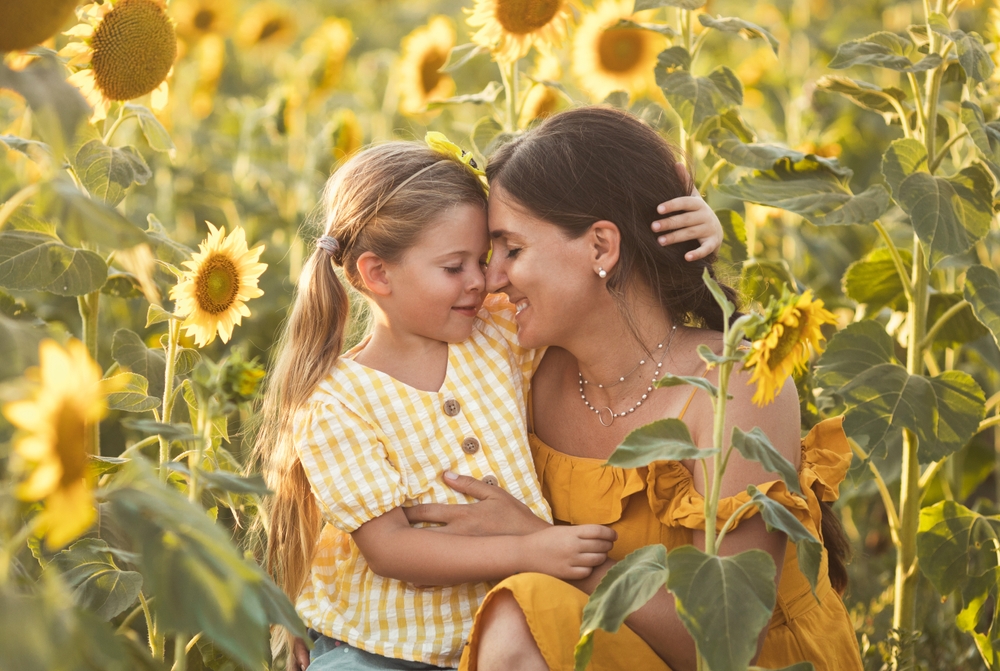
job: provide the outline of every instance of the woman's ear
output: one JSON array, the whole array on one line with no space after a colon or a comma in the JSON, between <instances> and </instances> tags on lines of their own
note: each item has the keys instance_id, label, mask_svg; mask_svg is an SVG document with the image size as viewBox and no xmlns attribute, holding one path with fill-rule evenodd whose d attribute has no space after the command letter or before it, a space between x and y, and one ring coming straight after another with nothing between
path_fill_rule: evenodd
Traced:
<instances>
[{"instance_id":1,"label":"woman's ear","mask_svg":"<svg viewBox=\"0 0 1000 671\"><path fill-rule=\"evenodd\" d=\"M621 239L620 231L615 223L605 220L601 220L592 224L587 234L589 238L588 242L591 249L592 259L595 274L601 269L610 273L619 260Z\"/></svg>"},{"instance_id":2,"label":"woman's ear","mask_svg":"<svg viewBox=\"0 0 1000 671\"><path fill-rule=\"evenodd\" d=\"M364 252L357 260L358 273L367 291L378 296L387 296L391 294L391 283L385 262L372 252Z\"/></svg>"}]
</instances>

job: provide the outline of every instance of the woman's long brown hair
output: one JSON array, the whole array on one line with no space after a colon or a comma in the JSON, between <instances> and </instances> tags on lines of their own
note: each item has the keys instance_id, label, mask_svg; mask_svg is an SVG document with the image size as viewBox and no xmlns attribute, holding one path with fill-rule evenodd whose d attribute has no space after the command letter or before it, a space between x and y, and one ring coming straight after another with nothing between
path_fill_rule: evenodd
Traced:
<instances>
[{"instance_id":1,"label":"woman's long brown hair","mask_svg":"<svg viewBox=\"0 0 1000 671\"><path fill-rule=\"evenodd\" d=\"M715 279L714 257L687 262L683 255L698 245L695 241L661 247L649 230L649 223L659 218L656 207L665 200L690 194L692 183L680 177L675 167L679 157L669 143L648 126L626 112L604 107L584 107L557 113L518 138L502 146L489 160L486 172L494 194L509 197L532 214L561 228L570 239L580 237L599 219L616 223L621 236L619 261L608 275L608 287L628 323L632 323L626 296L631 288L640 284L651 289L657 301L675 323L696 323L721 332L725 316L701 278L705 269ZM822 536L828 552L831 584L842 593L848 584L845 563L850 545L832 507L823 504ZM729 300L738 305L737 291L720 283Z\"/></svg>"}]
</instances>

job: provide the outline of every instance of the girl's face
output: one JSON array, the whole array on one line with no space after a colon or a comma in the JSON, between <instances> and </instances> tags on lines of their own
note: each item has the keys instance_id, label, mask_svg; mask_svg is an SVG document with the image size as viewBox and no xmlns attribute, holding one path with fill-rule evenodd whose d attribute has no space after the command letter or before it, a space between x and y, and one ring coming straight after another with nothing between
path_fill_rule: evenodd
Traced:
<instances>
[{"instance_id":1,"label":"girl's face","mask_svg":"<svg viewBox=\"0 0 1000 671\"><path fill-rule=\"evenodd\" d=\"M463 203L445 212L420 237L417 243L407 251L399 262L388 267L392 281L393 317L405 331L432 339L451 343L460 342L471 336L474 320L485 298L485 283L483 265L489 246L486 213L478 206Z\"/></svg>"},{"instance_id":2,"label":"girl's face","mask_svg":"<svg viewBox=\"0 0 1000 671\"><path fill-rule=\"evenodd\" d=\"M522 346L532 348L567 343L581 323L581 315L590 314L601 297L601 284L592 268L592 251L585 236L575 239L568 238L557 226L536 217L511 204L499 187L494 187L489 202L489 225L493 249L487 273L487 287L490 292L506 293L517 309L518 339Z\"/></svg>"}]
</instances>

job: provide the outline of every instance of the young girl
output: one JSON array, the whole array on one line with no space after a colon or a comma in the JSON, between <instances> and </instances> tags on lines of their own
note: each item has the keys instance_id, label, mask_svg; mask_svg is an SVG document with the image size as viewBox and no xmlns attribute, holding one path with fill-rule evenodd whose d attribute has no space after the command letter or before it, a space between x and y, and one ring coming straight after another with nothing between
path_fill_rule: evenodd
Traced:
<instances>
[{"instance_id":1,"label":"young girl","mask_svg":"<svg viewBox=\"0 0 1000 671\"><path fill-rule=\"evenodd\" d=\"M325 233L303 271L269 386L258 449L274 496L269 513L267 565L311 629L315 642L311 669L431 668L456 666L476 609L493 581L524 571L543 572L562 579L582 579L605 560L616 534L600 525L552 526L526 536L466 537L410 526L401 507L419 503L467 503L441 480L452 473L468 475L505 489L541 519L552 521L535 474L526 434L525 385L532 372L536 352L518 347L512 307L499 297L486 301L482 264L487 253L486 197L478 175L455 157L416 144L395 142L369 148L348 161L327 184ZM350 305L333 266L340 266L347 281L367 299L373 324L369 338L341 356Z\"/></svg>"}]
</instances>

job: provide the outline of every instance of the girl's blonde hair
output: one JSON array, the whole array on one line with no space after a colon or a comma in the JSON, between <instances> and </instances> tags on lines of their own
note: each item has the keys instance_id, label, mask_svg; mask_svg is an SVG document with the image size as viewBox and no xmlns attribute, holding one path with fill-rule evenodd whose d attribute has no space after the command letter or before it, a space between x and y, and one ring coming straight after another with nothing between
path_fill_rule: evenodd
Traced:
<instances>
[{"instance_id":1,"label":"girl's blonde hair","mask_svg":"<svg viewBox=\"0 0 1000 671\"><path fill-rule=\"evenodd\" d=\"M464 203L486 208L486 198L480 179L457 160L417 143L390 142L368 148L352 157L328 181L323 193L324 235L335 239L339 248L333 255L317 247L306 262L297 284L295 300L276 348L266 388L254 450L255 463L260 464L269 489L274 493L263 510L267 541L264 566L293 603L306 582L322 526L322 519L292 437L294 414L306 404L318 384L329 374L341 353L350 310L348 294L334 267L342 266L344 276L356 290L364 290L357 272L357 259L367 251L391 263L398 261L428 227L446 210Z\"/></svg>"}]
</instances>

